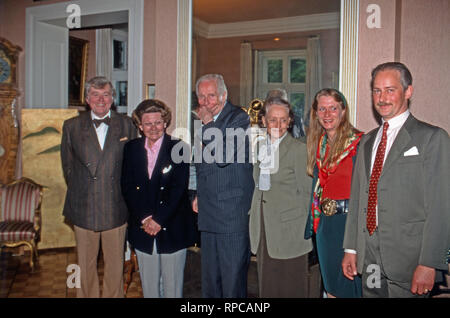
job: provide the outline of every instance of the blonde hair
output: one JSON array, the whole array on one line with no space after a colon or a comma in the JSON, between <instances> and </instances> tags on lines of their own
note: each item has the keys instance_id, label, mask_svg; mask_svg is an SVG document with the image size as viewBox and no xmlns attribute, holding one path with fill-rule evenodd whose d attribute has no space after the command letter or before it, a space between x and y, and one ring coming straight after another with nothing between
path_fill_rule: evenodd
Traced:
<instances>
[{"instance_id":1,"label":"blonde hair","mask_svg":"<svg viewBox=\"0 0 450 318\"><path fill-rule=\"evenodd\" d=\"M350 123L349 118L348 106L345 98L342 93L335 89L327 88L319 91L315 96L310 113L310 121L307 133L307 150L308 154L307 173L311 176L313 176L313 172L316 161L316 155L319 142L322 135L325 131L318 121L317 110L319 98L323 96L330 96L338 103L345 112L337 128L335 137L333 141L328 140L329 146L330 146L329 155L324 162L325 166L335 163L345 149L346 142L352 132L357 133L361 132Z\"/></svg>"}]
</instances>

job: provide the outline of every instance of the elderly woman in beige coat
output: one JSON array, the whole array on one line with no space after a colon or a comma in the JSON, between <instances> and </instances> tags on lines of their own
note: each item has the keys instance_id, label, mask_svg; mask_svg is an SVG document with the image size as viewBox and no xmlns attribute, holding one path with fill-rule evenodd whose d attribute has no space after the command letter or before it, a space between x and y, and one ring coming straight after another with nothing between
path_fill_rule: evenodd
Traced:
<instances>
[{"instance_id":1,"label":"elderly woman in beige coat","mask_svg":"<svg viewBox=\"0 0 450 318\"><path fill-rule=\"evenodd\" d=\"M307 152L305 143L293 138L289 131L293 121L293 114L289 103L285 100L278 97L274 97L266 100L264 104L262 122L267 129L267 134L262 141L258 142L257 162L254 166L255 189L250 212L250 232L251 250L256 255L260 297L308 297L308 254L312 249L312 241L304 239L304 229L306 224L311 191L311 181L306 172Z\"/></svg>"}]
</instances>

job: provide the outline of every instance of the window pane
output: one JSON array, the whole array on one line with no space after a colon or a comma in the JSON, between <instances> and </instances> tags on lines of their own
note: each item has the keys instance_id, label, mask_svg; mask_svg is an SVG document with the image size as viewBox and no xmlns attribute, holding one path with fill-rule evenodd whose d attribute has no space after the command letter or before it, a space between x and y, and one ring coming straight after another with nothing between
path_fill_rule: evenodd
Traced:
<instances>
[{"instance_id":1,"label":"window pane","mask_svg":"<svg viewBox=\"0 0 450 318\"><path fill-rule=\"evenodd\" d=\"M290 60L290 82L293 83L305 83L306 75L306 60L304 59L296 58Z\"/></svg>"},{"instance_id":2,"label":"window pane","mask_svg":"<svg viewBox=\"0 0 450 318\"><path fill-rule=\"evenodd\" d=\"M282 60L280 59L273 59L267 61L268 65L268 75L267 82L270 83L281 83L282 81L283 75L283 71Z\"/></svg>"},{"instance_id":3,"label":"window pane","mask_svg":"<svg viewBox=\"0 0 450 318\"><path fill-rule=\"evenodd\" d=\"M293 136L297 138L306 135L304 126L302 122L302 120L304 113L305 94L303 93L291 93L290 96L290 102L292 106L294 114L294 124L292 132Z\"/></svg>"}]
</instances>

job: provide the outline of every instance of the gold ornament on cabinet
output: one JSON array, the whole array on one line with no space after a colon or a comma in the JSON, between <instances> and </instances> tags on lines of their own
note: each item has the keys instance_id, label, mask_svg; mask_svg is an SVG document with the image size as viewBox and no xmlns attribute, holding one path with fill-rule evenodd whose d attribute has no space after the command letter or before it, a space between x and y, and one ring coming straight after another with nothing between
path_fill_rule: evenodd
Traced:
<instances>
[{"instance_id":1,"label":"gold ornament on cabinet","mask_svg":"<svg viewBox=\"0 0 450 318\"><path fill-rule=\"evenodd\" d=\"M15 174L16 161L18 142L18 137L19 133L16 115L16 99L19 94L17 88L17 70L18 56L22 49L18 46L16 46L4 38L0 38L0 183L5 184L14 180Z\"/></svg>"}]
</instances>

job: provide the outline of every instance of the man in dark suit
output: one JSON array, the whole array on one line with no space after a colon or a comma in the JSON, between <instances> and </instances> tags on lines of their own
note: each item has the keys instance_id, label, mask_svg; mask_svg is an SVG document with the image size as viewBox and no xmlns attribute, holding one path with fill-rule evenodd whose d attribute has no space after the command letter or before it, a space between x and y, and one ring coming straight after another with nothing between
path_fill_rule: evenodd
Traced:
<instances>
[{"instance_id":1,"label":"man in dark suit","mask_svg":"<svg viewBox=\"0 0 450 318\"><path fill-rule=\"evenodd\" d=\"M383 125L362 137L354 169L348 215L344 241L345 254L342 264L344 275L351 280L358 273L362 273L363 297L402 297L427 296L433 287L437 270L447 270L446 255L449 248L450 220L449 178L450 172L450 139L445 130L418 120L410 113L409 102L413 92L412 77L406 66L400 63L392 62L379 65L372 72L372 95L374 107L382 118Z\"/></svg>"},{"instance_id":2,"label":"man in dark suit","mask_svg":"<svg viewBox=\"0 0 450 318\"><path fill-rule=\"evenodd\" d=\"M99 283L97 271L97 258L101 241L104 262L103 297L123 297L123 272L124 250L127 216L127 208L121 193L120 180L121 175L123 147L128 140L133 139L137 136L137 131L130 117L121 115L111 110L115 92L111 82L103 77L94 77L86 83L86 102L92 109L64 122L61 149L61 155L63 171L67 186L67 191L63 213L67 220L73 224L77 246L78 264L80 268L81 288L77 289L77 297L99 297Z\"/></svg>"},{"instance_id":3,"label":"man in dark suit","mask_svg":"<svg viewBox=\"0 0 450 318\"><path fill-rule=\"evenodd\" d=\"M227 90L221 75L209 74L201 77L197 82L196 88L199 104L198 115L204 125L196 133L194 161L196 165L197 179L197 197L193 203L195 211L198 204L198 225L201 233L202 281L202 297L247 297L247 276L250 257L248 213L250 208L254 185L252 174L252 165L249 161L248 139L245 134L250 123L248 115L239 107L233 105L227 101ZM196 155L201 152L201 161ZM202 143L198 142L199 132Z\"/></svg>"}]
</instances>

